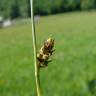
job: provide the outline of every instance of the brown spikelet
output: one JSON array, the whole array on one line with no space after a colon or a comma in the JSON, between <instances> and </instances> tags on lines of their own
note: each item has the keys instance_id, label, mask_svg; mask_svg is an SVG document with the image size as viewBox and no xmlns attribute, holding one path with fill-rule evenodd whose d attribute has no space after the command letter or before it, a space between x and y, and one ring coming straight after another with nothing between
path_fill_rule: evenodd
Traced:
<instances>
[{"instance_id":1,"label":"brown spikelet","mask_svg":"<svg viewBox=\"0 0 96 96\"><path fill-rule=\"evenodd\" d=\"M45 41L43 45L39 51L37 55L37 59L39 63L39 67L46 67L47 66L50 61L51 63L51 60L49 60L50 57L54 51L53 46L54 48L54 39L49 38L49 39Z\"/></svg>"}]
</instances>

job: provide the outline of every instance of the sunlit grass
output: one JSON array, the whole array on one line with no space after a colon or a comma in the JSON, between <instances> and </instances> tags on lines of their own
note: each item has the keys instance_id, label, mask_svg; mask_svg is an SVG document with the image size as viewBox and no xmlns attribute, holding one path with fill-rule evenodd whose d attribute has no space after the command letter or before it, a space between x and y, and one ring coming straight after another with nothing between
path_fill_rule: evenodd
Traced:
<instances>
[{"instance_id":1,"label":"sunlit grass","mask_svg":"<svg viewBox=\"0 0 96 96\"><path fill-rule=\"evenodd\" d=\"M49 64L48 68L42 70L41 72L41 76L42 90L43 96L91 96L91 94L88 90L88 82L93 79L95 78L96 74L96 25L96 13L94 12L87 12L83 13L72 13L56 15L52 16L42 17L40 19L36 24L37 38L38 44L38 48L40 48L43 41L47 38L51 36L55 38L55 47L56 51L53 57L53 61ZM32 42L31 31L31 24L29 20L26 24L21 23L21 22L11 27L3 29L0 29L0 96L35 96L35 90L34 71Z\"/></svg>"}]
</instances>

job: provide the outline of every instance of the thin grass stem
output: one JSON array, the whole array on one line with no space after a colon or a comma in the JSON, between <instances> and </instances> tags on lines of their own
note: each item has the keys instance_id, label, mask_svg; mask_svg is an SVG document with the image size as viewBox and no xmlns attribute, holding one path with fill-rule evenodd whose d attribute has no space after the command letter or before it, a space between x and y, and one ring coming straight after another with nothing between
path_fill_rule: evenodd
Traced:
<instances>
[{"instance_id":1,"label":"thin grass stem","mask_svg":"<svg viewBox=\"0 0 96 96\"><path fill-rule=\"evenodd\" d=\"M40 72L37 62L37 51L36 38L35 25L34 21L34 17L33 4L33 0L30 0L31 12L31 16L32 30L32 34L33 42L34 54L34 58L35 70L35 74L36 86L37 92L37 96L41 96L40 87L40 75L39 77Z\"/></svg>"}]
</instances>

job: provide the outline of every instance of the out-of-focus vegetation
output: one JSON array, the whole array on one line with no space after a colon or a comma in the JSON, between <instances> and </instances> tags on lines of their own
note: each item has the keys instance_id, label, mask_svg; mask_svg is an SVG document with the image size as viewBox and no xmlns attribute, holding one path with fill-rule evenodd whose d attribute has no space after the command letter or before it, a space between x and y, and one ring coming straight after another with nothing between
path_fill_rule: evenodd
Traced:
<instances>
[{"instance_id":1,"label":"out-of-focus vegetation","mask_svg":"<svg viewBox=\"0 0 96 96\"><path fill-rule=\"evenodd\" d=\"M74 13L70 13L52 16L41 17L41 19L36 23L37 41L38 49L41 47L42 43L45 40L50 37L50 35L54 36L55 40L55 48L56 50L52 57L53 61L49 64L48 68L42 69L41 72L42 95L43 96L96 96L96 84L94 80L96 80L96 13L94 12L76 12ZM8 28L2 29L0 29L0 96L36 96L35 93L36 92L35 87L34 72L33 55L32 42L31 31L31 27L30 20L25 23L20 21L20 20L13 26Z\"/></svg>"},{"instance_id":2,"label":"out-of-focus vegetation","mask_svg":"<svg viewBox=\"0 0 96 96\"><path fill-rule=\"evenodd\" d=\"M48 1L44 0L34 0L34 13L37 14L43 15L52 14L63 12L74 11L80 10L78 11L85 10L96 9L96 0L46 0ZM10 17L8 18L24 17L29 17L30 15L30 0L0 0L0 15L2 15L6 18Z\"/></svg>"}]
</instances>

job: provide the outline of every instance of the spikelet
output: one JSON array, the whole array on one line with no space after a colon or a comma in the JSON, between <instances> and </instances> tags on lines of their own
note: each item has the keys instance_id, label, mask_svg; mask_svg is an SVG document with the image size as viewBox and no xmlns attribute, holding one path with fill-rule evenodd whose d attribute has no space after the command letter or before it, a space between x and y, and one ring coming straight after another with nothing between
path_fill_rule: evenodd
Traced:
<instances>
[{"instance_id":1,"label":"spikelet","mask_svg":"<svg viewBox=\"0 0 96 96\"><path fill-rule=\"evenodd\" d=\"M37 55L37 59L39 63L38 62L40 69L42 67L46 67L47 66L50 61L51 63L51 60L49 60L50 57L55 50L53 50L54 44L54 39L49 38L49 39L46 40L43 45L39 51Z\"/></svg>"}]
</instances>

